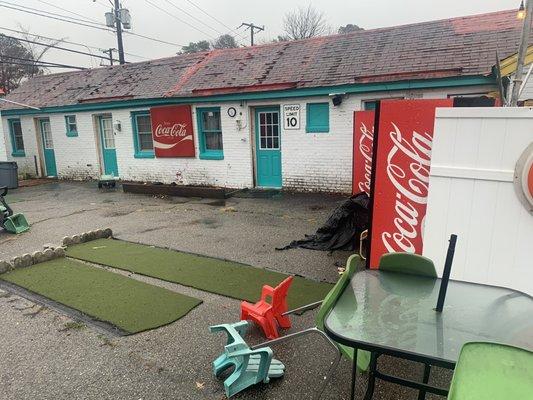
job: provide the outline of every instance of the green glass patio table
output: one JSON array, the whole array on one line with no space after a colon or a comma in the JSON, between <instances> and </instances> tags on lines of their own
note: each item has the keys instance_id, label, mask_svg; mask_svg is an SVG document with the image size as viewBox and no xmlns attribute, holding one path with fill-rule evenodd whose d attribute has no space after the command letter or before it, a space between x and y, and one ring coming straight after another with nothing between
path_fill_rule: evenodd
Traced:
<instances>
[{"instance_id":1,"label":"green glass patio table","mask_svg":"<svg viewBox=\"0 0 533 400\"><path fill-rule=\"evenodd\" d=\"M325 331L333 340L356 349L367 350L373 353L365 398L372 398L375 378L418 389L425 397L425 391L446 396L447 390L427 385L430 365L453 369L463 345L468 342L495 342L533 350L533 297L511 289L487 285L450 280L442 313L435 311L441 279L374 270L362 270L355 275L325 320ZM383 354L420 362L425 364L423 383L383 374L377 370L377 357ZM355 395L355 364L352 373L352 399Z\"/></svg>"}]
</instances>

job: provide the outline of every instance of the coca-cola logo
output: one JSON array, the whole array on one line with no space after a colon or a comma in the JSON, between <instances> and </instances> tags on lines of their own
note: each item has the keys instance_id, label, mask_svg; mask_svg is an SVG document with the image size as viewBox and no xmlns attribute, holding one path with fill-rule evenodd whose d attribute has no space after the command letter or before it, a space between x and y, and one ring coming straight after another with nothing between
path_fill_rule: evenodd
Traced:
<instances>
[{"instance_id":1,"label":"coca-cola logo","mask_svg":"<svg viewBox=\"0 0 533 400\"><path fill-rule=\"evenodd\" d=\"M370 192L371 172L372 168L372 149L373 145L374 127L370 131L367 127L363 122L361 122L359 144L358 148L364 162L364 179L358 183L358 188L360 192L363 191L369 194Z\"/></svg>"},{"instance_id":2,"label":"coca-cola logo","mask_svg":"<svg viewBox=\"0 0 533 400\"><path fill-rule=\"evenodd\" d=\"M187 135L187 124L182 124L176 123L170 126L166 125L162 123L157 125L154 133L156 137L183 137Z\"/></svg>"},{"instance_id":3,"label":"coca-cola logo","mask_svg":"<svg viewBox=\"0 0 533 400\"><path fill-rule=\"evenodd\" d=\"M389 252L415 252L416 247L413 243L421 233L422 229L423 209L427 202L431 156L432 136L428 132L420 133L414 131L410 142L404 139L400 130L396 124L392 123L393 129L389 134L393 145L387 156L386 174L396 191L394 208L395 214L393 221L394 231L390 232L384 231L381 236L384 245ZM406 171L400 166L409 164ZM401 160L407 158L407 162Z\"/></svg>"}]
</instances>

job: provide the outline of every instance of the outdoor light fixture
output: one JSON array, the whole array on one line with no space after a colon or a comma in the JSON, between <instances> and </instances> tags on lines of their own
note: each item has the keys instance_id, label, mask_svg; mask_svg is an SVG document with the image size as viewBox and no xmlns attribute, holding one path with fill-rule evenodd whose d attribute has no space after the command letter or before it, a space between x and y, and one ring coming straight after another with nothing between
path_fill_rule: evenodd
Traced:
<instances>
[{"instance_id":1,"label":"outdoor light fixture","mask_svg":"<svg viewBox=\"0 0 533 400\"><path fill-rule=\"evenodd\" d=\"M335 94L333 95L329 95L332 96L332 102L334 106L338 106L342 103L343 99L343 94Z\"/></svg>"},{"instance_id":2,"label":"outdoor light fixture","mask_svg":"<svg viewBox=\"0 0 533 400\"><path fill-rule=\"evenodd\" d=\"M114 127L115 131L120 132L121 132L121 121L119 120L115 120L113 126L114 124Z\"/></svg>"},{"instance_id":3,"label":"outdoor light fixture","mask_svg":"<svg viewBox=\"0 0 533 400\"><path fill-rule=\"evenodd\" d=\"M524 1L522 0L517 13L517 19L522 20L525 18L526 13L524 5Z\"/></svg>"}]
</instances>

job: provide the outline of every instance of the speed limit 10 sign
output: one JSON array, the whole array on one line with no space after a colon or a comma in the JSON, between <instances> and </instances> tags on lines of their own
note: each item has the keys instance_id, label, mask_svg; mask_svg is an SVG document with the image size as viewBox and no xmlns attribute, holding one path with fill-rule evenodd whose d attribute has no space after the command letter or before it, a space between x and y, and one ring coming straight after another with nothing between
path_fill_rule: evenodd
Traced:
<instances>
[{"instance_id":1,"label":"speed limit 10 sign","mask_svg":"<svg viewBox=\"0 0 533 400\"><path fill-rule=\"evenodd\" d=\"M283 110L284 130L289 130L294 129L292 130L300 129L300 104L291 104L289 105L283 105Z\"/></svg>"}]
</instances>

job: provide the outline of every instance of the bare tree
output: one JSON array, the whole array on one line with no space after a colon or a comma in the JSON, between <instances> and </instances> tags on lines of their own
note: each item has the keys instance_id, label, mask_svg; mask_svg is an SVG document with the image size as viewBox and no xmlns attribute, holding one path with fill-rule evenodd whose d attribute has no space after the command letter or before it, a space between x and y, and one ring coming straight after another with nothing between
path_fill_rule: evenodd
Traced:
<instances>
[{"instance_id":1,"label":"bare tree","mask_svg":"<svg viewBox=\"0 0 533 400\"><path fill-rule=\"evenodd\" d=\"M58 39L53 40L48 38L37 35L31 34L29 30L20 24L18 25L19 29L24 33L21 34L24 40L37 42L44 43L39 45L27 42L21 42L24 47L27 51L31 58L35 63L36 68L32 69L33 73L29 75L30 77L44 73L45 68L39 66L37 62L42 60L44 56L50 49L64 41L64 38Z\"/></svg>"},{"instance_id":2,"label":"bare tree","mask_svg":"<svg viewBox=\"0 0 533 400\"><path fill-rule=\"evenodd\" d=\"M17 87L23 79L36 74L38 69L34 64L30 54L20 41L0 34L0 88L6 93L8 93Z\"/></svg>"},{"instance_id":3,"label":"bare tree","mask_svg":"<svg viewBox=\"0 0 533 400\"><path fill-rule=\"evenodd\" d=\"M323 12L317 10L310 5L305 8L299 7L295 11L287 13L284 18L283 24L285 35L278 37L278 39L284 39L291 40L304 39L323 35L330 33L330 28L326 20Z\"/></svg>"}]
</instances>

